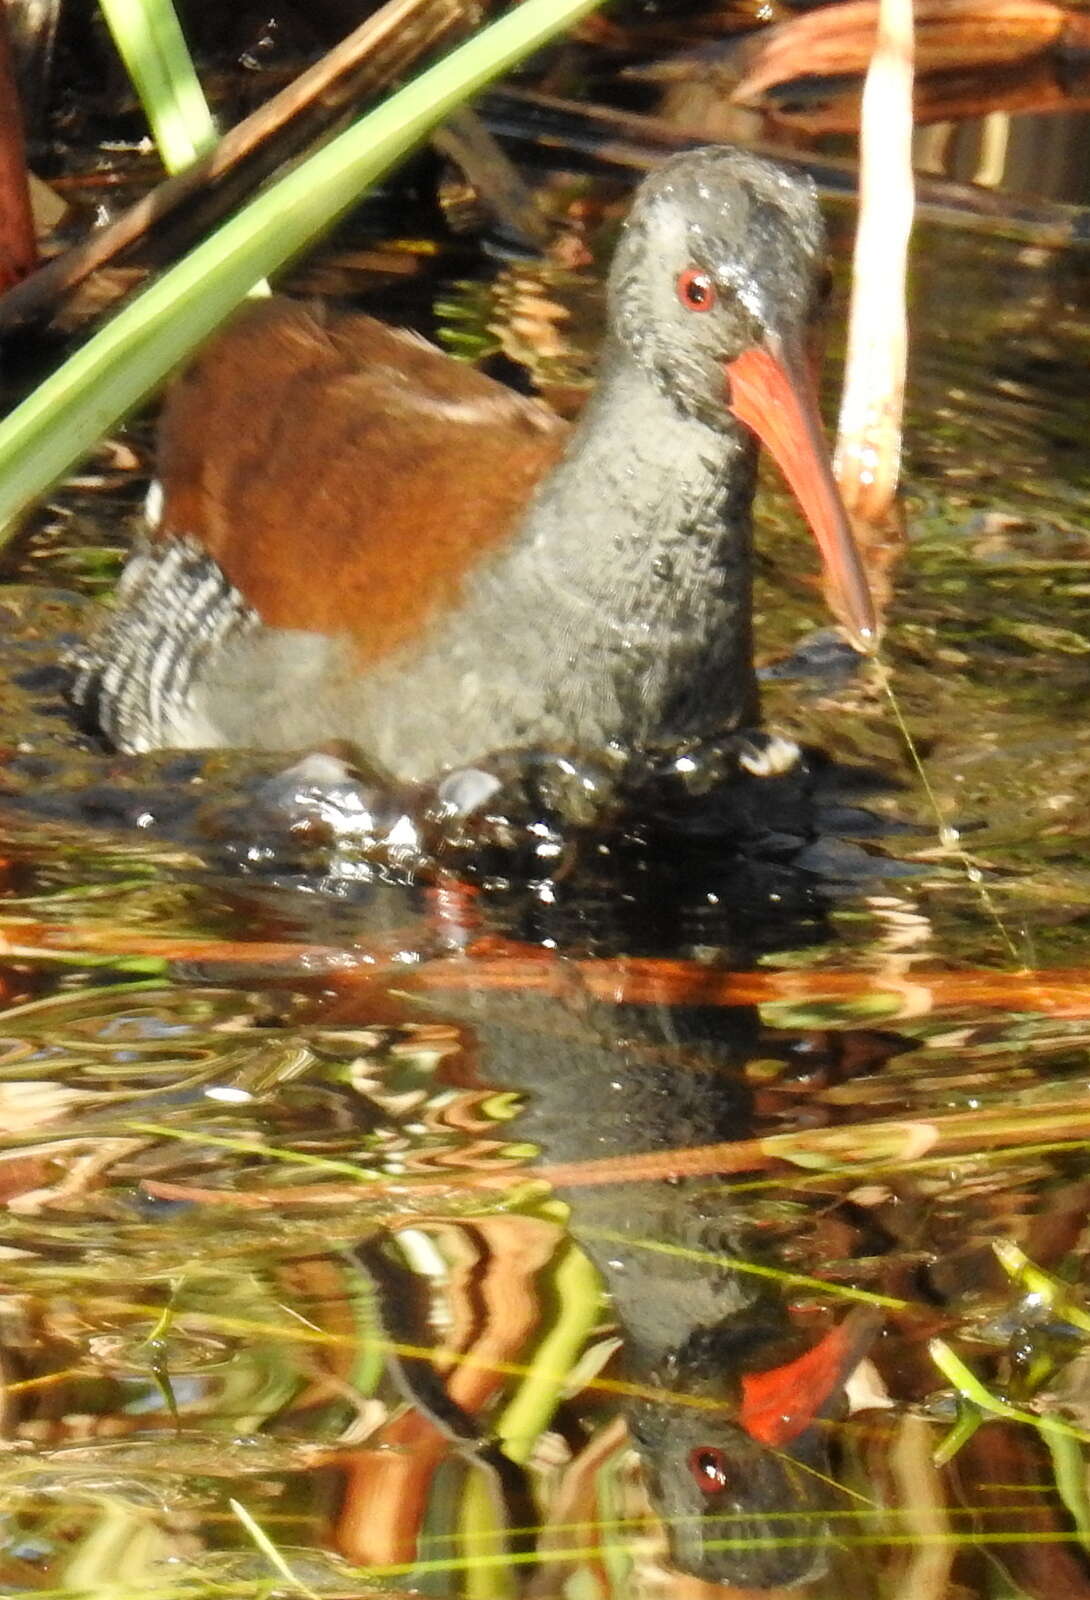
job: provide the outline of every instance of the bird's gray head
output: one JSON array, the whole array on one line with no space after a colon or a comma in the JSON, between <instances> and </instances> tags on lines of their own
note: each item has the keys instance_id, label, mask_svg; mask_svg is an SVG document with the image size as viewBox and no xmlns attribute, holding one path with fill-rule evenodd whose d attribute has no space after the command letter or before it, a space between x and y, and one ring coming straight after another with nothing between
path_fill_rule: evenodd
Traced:
<instances>
[{"instance_id":1,"label":"bird's gray head","mask_svg":"<svg viewBox=\"0 0 1090 1600\"><path fill-rule=\"evenodd\" d=\"M682 407L717 427L726 424L727 365L749 348L802 335L818 309L825 279L825 234L811 180L739 150L711 146L673 158L640 186L615 254L609 281L610 326L619 345Z\"/></svg>"},{"instance_id":2,"label":"bird's gray head","mask_svg":"<svg viewBox=\"0 0 1090 1600\"><path fill-rule=\"evenodd\" d=\"M613 360L631 363L685 415L726 434L742 424L768 446L799 500L825 559L840 614L862 649L873 647L876 623L867 581L832 471L819 417L807 335L826 292L825 234L811 181L742 151L711 146L675 157L644 182L637 194L613 260L607 295Z\"/></svg>"},{"instance_id":3,"label":"bird's gray head","mask_svg":"<svg viewBox=\"0 0 1090 1600\"><path fill-rule=\"evenodd\" d=\"M783 1588L801 1583L821 1572L825 1564L829 1528L825 1518L834 1500L824 1435L817 1426L783 1452L765 1446L724 1415L649 1401L632 1401L626 1408L630 1430L644 1463L650 1499L663 1521L673 1565L707 1582L753 1589Z\"/></svg>"}]
</instances>

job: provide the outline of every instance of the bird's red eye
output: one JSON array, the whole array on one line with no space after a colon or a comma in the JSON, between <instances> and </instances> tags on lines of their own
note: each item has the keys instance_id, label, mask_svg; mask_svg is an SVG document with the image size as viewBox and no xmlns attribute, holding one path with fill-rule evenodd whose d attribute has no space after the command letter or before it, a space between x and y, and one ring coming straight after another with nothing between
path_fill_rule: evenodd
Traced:
<instances>
[{"instance_id":1,"label":"bird's red eye","mask_svg":"<svg viewBox=\"0 0 1090 1600\"><path fill-rule=\"evenodd\" d=\"M688 310L704 312L709 310L714 306L717 296L716 286L710 274L702 269L691 267L680 272L676 281L676 291L683 306Z\"/></svg>"},{"instance_id":2,"label":"bird's red eye","mask_svg":"<svg viewBox=\"0 0 1090 1600\"><path fill-rule=\"evenodd\" d=\"M730 1479L729 1462L725 1451L712 1447L696 1447L689 1454L688 1463L690 1472L698 1487L707 1495L720 1492L728 1487Z\"/></svg>"}]
</instances>

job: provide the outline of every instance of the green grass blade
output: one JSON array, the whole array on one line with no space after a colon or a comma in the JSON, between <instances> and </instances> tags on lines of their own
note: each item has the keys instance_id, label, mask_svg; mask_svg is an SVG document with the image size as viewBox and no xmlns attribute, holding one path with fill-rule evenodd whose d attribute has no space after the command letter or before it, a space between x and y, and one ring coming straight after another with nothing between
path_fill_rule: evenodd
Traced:
<instances>
[{"instance_id":1,"label":"green grass blade","mask_svg":"<svg viewBox=\"0 0 1090 1600\"><path fill-rule=\"evenodd\" d=\"M457 49L262 194L119 313L0 424L0 531L10 530L15 519L171 372L222 320L260 279L289 261L355 202L362 191L440 123L449 111L595 7L600 0L529 0Z\"/></svg>"},{"instance_id":2,"label":"green grass blade","mask_svg":"<svg viewBox=\"0 0 1090 1600\"><path fill-rule=\"evenodd\" d=\"M576 1246L566 1246L551 1274L552 1290L560 1309L550 1329L541 1340L525 1378L497 1420L496 1433L511 1459L521 1464L528 1462L534 1443L551 1422L564 1381L560 1376L570 1373L600 1313L601 1289L598 1272Z\"/></svg>"},{"instance_id":3,"label":"green grass blade","mask_svg":"<svg viewBox=\"0 0 1090 1600\"><path fill-rule=\"evenodd\" d=\"M166 170L172 174L189 165L216 142L216 130L171 0L99 0L100 8L131 79L139 95Z\"/></svg>"},{"instance_id":4,"label":"green grass blade","mask_svg":"<svg viewBox=\"0 0 1090 1600\"><path fill-rule=\"evenodd\" d=\"M291 1589L307 1597L307 1600L318 1600L318 1595L295 1574L286 1560L257 1520L238 1499L230 1498L227 1504L249 1534L260 1551L266 1556L274 1570L282 1577Z\"/></svg>"},{"instance_id":5,"label":"green grass blade","mask_svg":"<svg viewBox=\"0 0 1090 1600\"><path fill-rule=\"evenodd\" d=\"M933 1338L928 1342L928 1350L935 1365L963 1399L972 1402L984 1413L1030 1426L1042 1434L1049 1433L1086 1443L1090 1441L1090 1430L1077 1428L1054 1416L1035 1413L1016 1406L991 1392L943 1339ZM949 1459L949 1450L944 1450L943 1459Z\"/></svg>"}]
</instances>

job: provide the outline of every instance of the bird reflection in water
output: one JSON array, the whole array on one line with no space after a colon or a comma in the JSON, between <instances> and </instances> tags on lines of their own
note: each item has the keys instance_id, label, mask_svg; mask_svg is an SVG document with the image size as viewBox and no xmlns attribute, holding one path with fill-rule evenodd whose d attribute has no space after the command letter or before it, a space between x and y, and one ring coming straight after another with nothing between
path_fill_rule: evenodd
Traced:
<instances>
[{"instance_id":1,"label":"bird reflection in water","mask_svg":"<svg viewBox=\"0 0 1090 1600\"><path fill-rule=\"evenodd\" d=\"M610 1001L589 994L560 955L555 986L528 986L469 976L450 999L430 994L426 1015L458 1022L463 1054L449 1064L456 1081L518 1091L521 1109L505 1131L535 1147L546 1175L557 1169L556 1193L570 1208L569 1233L600 1273L622 1339L621 1409L675 1571L714 1585L766 1591L805 1583L825 1571L829 1513L850 1508L836 1480L829 1425L844 1409L844 1385L878 1330L869 1308L830 1312L805 1331L794 1323L774 1268L767 1214L745 1204L744 1177L637 1177L581 1183L572 1166L748 1139L756 1131L755 1093L746 1069L786 1043L770 1044L754 1008L672 1003L665 998ZM652 947L684 952L713 943L741 966L738 928L763 943L819 937L823 922L814 880L783 860L717 862L712 852L696 851L689 880L676 862L656 868L650 855L624 894L612 883L554 885L543 901L527 894L504 928L583 956L590 951L614 963L623 995L625 955ZM434 1367L401 1361L401 1378L425 1416L472 1451L489 1424L464 1414L487 1404L503 1385L481 1354L516 1362L535 1319L526 1313L535 1275L552 1251L541 1221L510 1216L458 1227L465 1234L479 1226L476 1294L489 1302L485 1329L437 1396ZM370 1467L352 1474L353 1524L372 1530L351 1552L374 1561L376 1514L395 1476L402 1482L395 1555L410 1561L413 1534L404 1517L406 1484L419 1481L405 1461L371 1456ZM412 1332L386 1250L388 1333L398 1344L426 1343ZM419 1445L430 1430L419 1414L383 1442ZM484 1456L495 1467L497 1447L489 1444ZM507 1236L489 1239L494 1222Z\"/></svg>"}]
</instances>

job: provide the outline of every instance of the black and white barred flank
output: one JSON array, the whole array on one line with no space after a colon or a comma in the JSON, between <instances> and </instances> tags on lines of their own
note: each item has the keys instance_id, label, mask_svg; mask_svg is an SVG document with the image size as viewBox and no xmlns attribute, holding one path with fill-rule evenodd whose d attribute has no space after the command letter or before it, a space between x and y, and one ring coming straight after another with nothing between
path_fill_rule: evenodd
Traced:
<instances>
[{"instance_id":1,"label":"black and white barred flank","mask_svg":"<svg viewBox=\"0 0 1090 1600\"><path fill-rule=\"evenodd\" d=\"M241 637L258 625L258 616L196 541L186 536L172 536L155 541L141 540L129 558L118 587L115 608L92 637L69 653L65 664L73 673L69 697L118 749L135 752L200 743L199 736L185 734L193 722L190 691L206 660L232 639Z\"/></svg>"}]
</instances>

